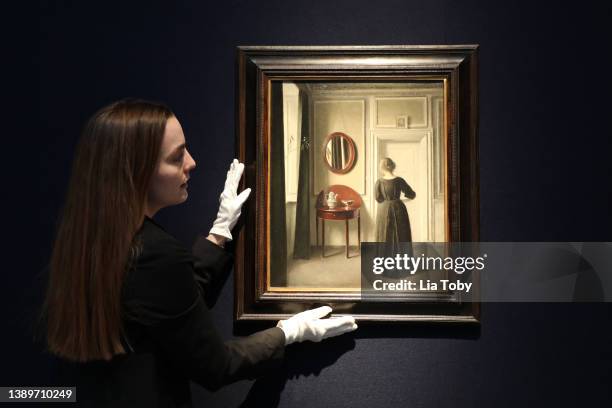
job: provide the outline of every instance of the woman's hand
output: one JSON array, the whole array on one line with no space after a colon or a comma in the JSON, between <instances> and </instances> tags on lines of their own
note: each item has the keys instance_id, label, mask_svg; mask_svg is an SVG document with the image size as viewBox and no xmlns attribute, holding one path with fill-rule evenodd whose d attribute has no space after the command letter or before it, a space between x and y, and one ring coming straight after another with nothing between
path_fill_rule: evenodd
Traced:
<instances>
[{"instance_id":1,"label":"woman's hand","mask_svg":"<svg viewBox=\"0 0 612 408\"><path fill-rule=\"evenodd\" d=\"M205 238L214 244L219 246L223 248L227 240L227 238L219 235L214 234L210 234Z\"/></svg>"},{"instance_id":2,"label":"woman's hand","mask_svg":"<svg viewBox=\"0 0 612 408\"><path fill-rule=\"evenodd\" d=\"M278 322L277 327L281 328L285 334L285 346L295 342L301 342L307 340L318 342L326 338L337 336L358 329L354 317L350 316L336 317L324 319L322 318L331 313L332 309L328 306L324 306L299 313L286 320L282 320Z\"/></svg>"},{"instance_id":3,"label":"woman's hand","mask_svg":"<svg viewBox=\"0 0 612 408\"><path fill-rule=\"evenodd\" d=\"M239 182L244 170L244 164L234 159L228 171L224 189L219 198L220 204L216 219L209 233L219 235L226 238L229 242L233 239L231 231L237 222L240 216L242 206L249 196L251 189L247 188L238 195L237 192Z\"/></svg>"}]
</instances>

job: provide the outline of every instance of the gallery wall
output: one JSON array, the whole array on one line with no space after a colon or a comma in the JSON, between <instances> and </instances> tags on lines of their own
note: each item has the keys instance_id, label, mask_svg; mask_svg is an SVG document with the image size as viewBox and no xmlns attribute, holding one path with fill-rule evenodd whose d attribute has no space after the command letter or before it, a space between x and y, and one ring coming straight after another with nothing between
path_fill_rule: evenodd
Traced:
<instances>
[{"instance_id":1,"label":"gallery wall","mask_svg":"<svg viewBox=\"0 0 612 408\"><path fill-rule=\"evenodd\" d=\"M53 383L57 362L32 341L32 319L42 298L43 280L57 217L65 192L72 154L82 124L97 108L126 95L161 100L172 106L182 124L197 166L190 184L190 198L184 205L160 211L158 221L187 245L200 232L208 230L215 215L228 164L234 155L235 47L240 44L480 44L480 106L481 238L486 241L612 241L610 132L607 127L609 76L609 6L587 1L565 7L558 2L394 1L347 1L296 2L270 1L178 2L41 2L29 33L37 38L38 49L19 36L12 38L27 56L21 60L38 74L38 95L15 100L19 113L8 122L18 122L20 132L7 134L11 148L6 150L12 210L3 214L12 243L5 261L1 385L41 385ZM607 304L485 304L480 328L413 326L361 326L354 336L289 347L285 369L257 382L242 381L214 393L193 386L195 403L204 406L234 406L259 400L263 406L295 407L344 406L358 407L397 406L606 406L611 400L609 385L612 381L612 308ZM233 279L229 280L213 313L221 334L229 339L232 335ZM14 81L25 89L37 79L24 74Z\"/></svg>"}]
</instances>

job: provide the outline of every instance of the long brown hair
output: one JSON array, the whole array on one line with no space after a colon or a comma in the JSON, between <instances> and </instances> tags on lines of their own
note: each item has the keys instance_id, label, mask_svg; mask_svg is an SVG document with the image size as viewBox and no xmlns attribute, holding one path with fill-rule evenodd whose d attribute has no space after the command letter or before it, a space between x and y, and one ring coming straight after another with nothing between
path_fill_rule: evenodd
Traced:
<instances>
[{"instance_id":1,"label":"long brown hair","mask_svg":"<svg viewBox=\"0 0 612 408\"><path fill-rule=\"evenodd\" d=\"M107 360L118 354L126 353L121 341L123 331L121 320L121 289L134 245L134 238L144 219L148 187L156 167L167 120L174 115L169 108L161 104L139 100L123 100L106 106L93 115L86 124L76 150L66 199L58 227L50 262L50 272L44 308L48 348L52 353L73 361Z\"/></svg>"}]
</instances>

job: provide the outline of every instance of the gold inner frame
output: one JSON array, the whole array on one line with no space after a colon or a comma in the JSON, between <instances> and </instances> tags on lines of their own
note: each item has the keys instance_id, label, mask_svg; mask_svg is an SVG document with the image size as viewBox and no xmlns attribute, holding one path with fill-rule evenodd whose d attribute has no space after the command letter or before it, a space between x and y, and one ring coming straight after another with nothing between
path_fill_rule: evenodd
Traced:
<instances>
[{"instance_id":1,"label":"gold inner frame","mask_svg":"<svg viewBox=\"0 0 612 408\"><path fill-rule=\"evenodd\" d=\"M329 82L348 81L353 80L363 82L369 80L376 82L389 82L393 81L410 82L416 82L439 81L443 83L443 105L444 109L443 132L443 155L444 205L445 216L444 218L445 242L449 242L451 236L450 215L449 210L450 206L448 165L449 157L449 79L447 75L397 75L363 76L359 75L351 76L327 75L305 76L280 75L276 76L265 75L263 85L265 99L261 105L267 110L261 115L266 126L263 135L266 143L265 160L267 170L266 179L267 179L265 197L266 216L265 269L265 284L264 293L308 293L331 292L360 293L354 288L320 287L271 287L270 264L270 186L271 177L270 173L271 145L270 141L271 135L271 85L273 81L308 81ZM428 293L446 293L442 291L432 292Z\"/></svg>"}]
</instances>

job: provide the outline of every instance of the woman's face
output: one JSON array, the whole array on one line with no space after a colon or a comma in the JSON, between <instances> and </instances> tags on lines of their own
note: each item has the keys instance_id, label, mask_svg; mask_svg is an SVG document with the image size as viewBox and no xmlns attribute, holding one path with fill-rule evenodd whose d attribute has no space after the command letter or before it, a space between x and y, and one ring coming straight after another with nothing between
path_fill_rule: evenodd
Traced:
<instances>
[{"instance_id":1,"label":"woman's face","mask_svg":"<svg viewBox=\"0 0 612 408\"><path fill-rule=\"evenodd\" d=\"M178 120L174 116L168 119L162 142L157 166L150 183L147 200L147 215L151 217L160 209L169 206L179 204L185 201L188 197L187 188L187 181L190 177L189 173L194 168L196 164L194 160L187 150L183 130Z\"/></svg>"}]
</instances>

